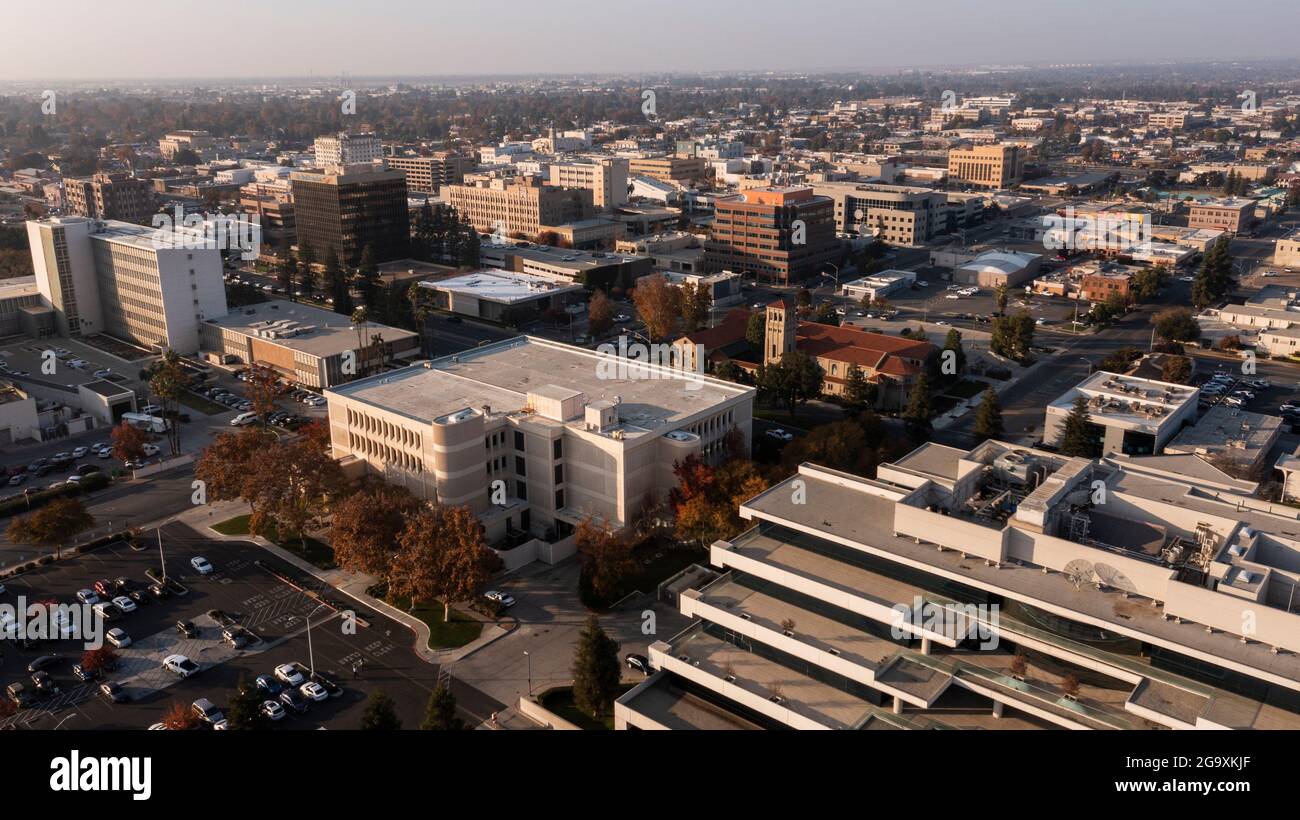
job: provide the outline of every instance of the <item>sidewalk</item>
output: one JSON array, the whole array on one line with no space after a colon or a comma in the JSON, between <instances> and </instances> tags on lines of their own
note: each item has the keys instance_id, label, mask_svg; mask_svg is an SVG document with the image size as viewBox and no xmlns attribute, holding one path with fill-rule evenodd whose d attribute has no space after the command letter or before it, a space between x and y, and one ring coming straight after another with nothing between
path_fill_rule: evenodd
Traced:
<instances>
[{"instance_id":1,"label":"sidewalk","mask_svg":"<svg viewBox=\"0 0 1300 820\"><path fill-rule=\"evenodd\" d=\"M368 594L366 590L377 582L371 575L339 569L324 570L257 535L226 535L211 529L213 525L251 512L246 502L218 502L189 510L154 523L148 526L158 526L175 520L191 526L213 540L252 541L284 561L361 603L407 626L415 635L414 651L425 661L432 664L451 664L509 634L517 627L517 622L506 626L479 618L478 613L470 611L484 625L480 637L464 646L452 649L438 650L429 647L430 629L423 621Z\"/></svg>"}]
</instances>

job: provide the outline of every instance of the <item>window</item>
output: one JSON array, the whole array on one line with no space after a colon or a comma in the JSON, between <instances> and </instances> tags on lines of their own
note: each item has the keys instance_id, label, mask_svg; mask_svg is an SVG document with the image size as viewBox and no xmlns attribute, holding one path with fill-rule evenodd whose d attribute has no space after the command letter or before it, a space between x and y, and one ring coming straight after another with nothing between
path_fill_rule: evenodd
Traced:
<instances>
[{"instance_id":1,"label":"window","mask_svg":"<svg viewBox=\"0 0 1300 820\"><path fill-rule=\"evenodd\" d=\"M525 450L525 443L524 434L520 431L514 431L514 448L521 452Z\"/></svg>"},{"instance_id":2,"label":"window","mask_svg":"<svg viewBox=\"0 0 1300 820\"><path fill-rule=\"evenodd\" d=\"M554 483L558 485L563 483L564 479L563 466L562 464L556 464L554 467Z\"/></svg>"},{"instance_id":3,"label":"window","mask_svg":"<svg viewBox=\"0 0 1300 820\"><path fill-rule=\"evenodd\" d=\"M564 490L557 490L555 494L555 509L558 510L564 507Z\"/></svg>"},{"instance_id":4,"label":"window","mask_svg":"<svg viewBox=\"0 0 1300 820\"><path fill-rule=\"evenodd\" d=\"M528 496L527 493L527 483L521 480L516 482L516 494L519 499L526 501Z\"/></svg>"},{"instance_id":5,"label":"window","mask_svg":"<svg viewBox=\"0 0 1300 820\"><path fill-rule=\"evenodd\" d=\"M563 452L562 439L557 439L553 441L553 459L557 460L563 457Z\"/></svg>"},{"instance_id":6,"label":"window","mask_svg":"<svg viewBox=\"0 0 1300 820\"><path fill-rule=\"evenodd\" d=\"M515 471L518 476L526 476L526 462L523 456L515 456Z\"/></svg>"}]
</instances>

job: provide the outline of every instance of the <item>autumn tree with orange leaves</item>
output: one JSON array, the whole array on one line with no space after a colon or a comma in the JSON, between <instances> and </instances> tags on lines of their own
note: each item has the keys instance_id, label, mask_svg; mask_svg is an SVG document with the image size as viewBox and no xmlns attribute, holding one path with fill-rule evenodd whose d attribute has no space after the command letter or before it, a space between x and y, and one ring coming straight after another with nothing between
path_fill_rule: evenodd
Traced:
<instances>
[{"instance_id":1,"label":"autumn tree with orange leaves","mask_svg":"<svg viewBox=\"0 0 1300 820\"><path fill-rule=\"evenodd\" d=\"M718 467L711 466L694 454L674 465L674 471L679 484L670 491L670 500L676 516L676 538L706 547L714 541L730 539L742 532L746 525L739 515L739 507L743 502L767 489L768 484L751 460L732 459Z\"/></svg>"},{"instance_id":2,"label":"autumn tree with orange leaves","mask_svg":"<svg viewBox=\"0 0 1300 820\"><path fill-rule=\"evenodd\" d=\"M199 728L199 719L193 709L180 702L172 703L160 722L170 730L189 730Z\"/></svg>"},{"instance_id":3,"label":"autumn tree with orange leaves","mask_svg":"<svg viewBox=\"0 0 1300 820\"><path fill-rule=\"evenodd\" d=\"M409 598L413 610L417 602L441 599L444 605L444 622L449 622L452 602L470 600L501 566L501 560L485 543L480 523L467 507L436 506L422 510L410 518L398 539L399 548L393 559L388 586L389 595Z\"/></svg>"},{"instance_id":4,"label":"autumn tree with orange leaves","mask_svg":"<svg viewBox=\"0 0 1300 820\"><path fill-rule=\"evenodd\" d=\"M147 440L144 432L124 420L113 428L110 435L112 443L112 455L123 462L145 458L144 447Z\"/></svg>"},{"instance_id":5,"label":"autumn tree with orange leaves","mask_svg":"<svg viewBox=\"0 0 1300 820\"><path fill-rule=\"evenodd\" d=\"M614 534L606 521L589 515L580 522L575 531L575 543L580 564L579 590L582 598L587 605L607 606L617 598L623 583L635 570L635 563L631 556L632 546L626 539Z\"/></svg>"},{"instance_id":6,"label":"autumn tree with orange leaves","mask_svg":"<svg viewBox=\"0 0 1300 820\"><path fill-rule=\"evenodd\" d=\"M405 489L378 481L365 483L354 493L333 506L329 538L336 562L344 569L368 574L381 579L388 579L399 539L409 519L415 516L425 507L425 503Z\"/></svg>"},{"instance_id":7,"label":"autumn tree with orange leaves","mask_svg":"<svg viewBox=\"0 0 1300 820\"><path fill-rule=\"evenodd\" d=\"M205 482L208 501L243 499L251 506L250 530L261 535L273 527L283 534L296 534L305 541L305 533L322 525L330 498L344 490L345 484L341 469L330 455L328 434L323 425L317 423L301 427L296 436L285 440L256 429L219 434L203 453L195 467L196 477Z\"/></svg>"},{"instance_id":8,"label":"autumn tree with orange leaves","mask_svg":"<svg viewBox=\"0 0 1300 820\"><path fill-rule=\"evenodd\" d=\"M664 276L659 273L637 279L632 296L639 317L645 325L647 334L653 342L664 340L673 334L682 311L681 306L681 292L675 287L669 284Z\"/></svg>"}]
</instances>

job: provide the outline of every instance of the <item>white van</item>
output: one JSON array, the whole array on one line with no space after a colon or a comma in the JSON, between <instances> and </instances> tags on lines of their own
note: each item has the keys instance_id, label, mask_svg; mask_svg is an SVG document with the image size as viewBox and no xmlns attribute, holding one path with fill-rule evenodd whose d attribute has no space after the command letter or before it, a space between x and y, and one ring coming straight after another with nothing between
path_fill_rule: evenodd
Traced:
<instances>
[{"instance_id":1,"label":"white van","mask_svg":"<svg viewBox=\"0 0 1300 820\"><path fill-rule=\"evenodd\" d=\"M255 422L258 418L258 413L254 412L245 412L238 415L230 421L231 426L243 426Z\"/></svg>"}]
</instances>

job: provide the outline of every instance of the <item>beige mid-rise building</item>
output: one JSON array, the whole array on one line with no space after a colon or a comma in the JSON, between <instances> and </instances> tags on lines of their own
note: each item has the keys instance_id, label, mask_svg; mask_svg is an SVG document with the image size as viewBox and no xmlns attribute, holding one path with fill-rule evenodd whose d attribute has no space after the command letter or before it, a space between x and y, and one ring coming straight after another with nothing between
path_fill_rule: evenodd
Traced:
<instances>
[{"instance_id":1,"label":"beige mid-rise building","mask_svg":"<svg viewBox=\"0 0 1300 820\"><path fill-rule=\"evenodd\" d=\"M1253 224L1256 205L1255 200L1234 197L1200 202L1192 205L1189 210L1188 227L1195 229L1212 229L1221 230L1231 233L1239 233L1245 231Z\"/></svg>"},{"instance_id":2,"label":"beige mid-rise building","mask_svg":"<svg viewBox=\"0 0 1300 820\"><path fill-rule=\"evenodd\" d=\"M949 152L948 172L950 182L974 187L1002 189L1023 180L1025 158L1023 150L1019 146L1010 144L992 144L960 149L954 149Z\"/></svg>"},{"instance_id":3,"label":"beige mid-rise building","mask_svg":"<svg viewBox=\"0 0 1300 820\"><path fill-rule=\"evenodd\" d=\"M645 157L632 159L629 163L629 172L635 176L644 176L663 181L687 184L705 177L709 162L703 157L672 157Z\"/></svg>"},{"instance_id":4,"label":"beige mid-rise building","mask_svg":"<svg viewBox=\"0 0 1300 820\"><path fill-rule=\"evenodd\" d=\"M749 447L754 389L682 370L531 337L519 337L327 390L333 455L414 492L444 504L467 505L484 525L489 542L538 540L555 560L572 553L572 531L586 516L595 516L619 530L665 498L676 482L673 464L693 454L715 463L725 457L727 434L736 429Z\"/></svg>"},{"instance_id":5,"label":"beige mid-rise building","mask_svg":"<svg viewBox=\"0 0 1300 820\"><path fill-rule=\"evenodd\" d=\"M589 219L594 216L593 193L586 189L565 189L542 184L534 177L516 179L492 179L470 184L448 186L448 202L461 214L467 217L477 230L509 236L521 234L529 238L535 237L543 226L552 226Z\"/></svg>"},{"instance_id":6,"label":"beige mid-rise building","mask_svg":"<svg viewBox=\"0 0 1300 820\"><path fill-rule=\"evenodd\" d=\"M588 189L593 192L593 203L596 208L613 208L628 202L628 180L629 164L626 159L610 157L581 162L565 163L555 163L550 166L550 184L555 187Z\"/></svg>"},{"instance_id":7,"label":"beige mid-rise building","mask_svg":"<svg viewBox=\"0 0 1300 820\"><path fill-rule=\"evenodd\" d=\"M1300 266L1300 230L1290 236L1276 240L1273 263L1285 267L1295 267Z\"/></svg>"},{"instance_id":8,"label":"beige mid-rise building","mask_svg":"<svg viewBox=\"0 0 1300 820\"><path fill-rule=\"evenodd\" d=\"M437 152L429 156L393 156L385 158L389 169L405 171L408 190L423 193L437 193L443 186L461 184L464 180L465 174L476 166L476 161L472 157L445 152Z\"/></svg>"}]
</instances>

